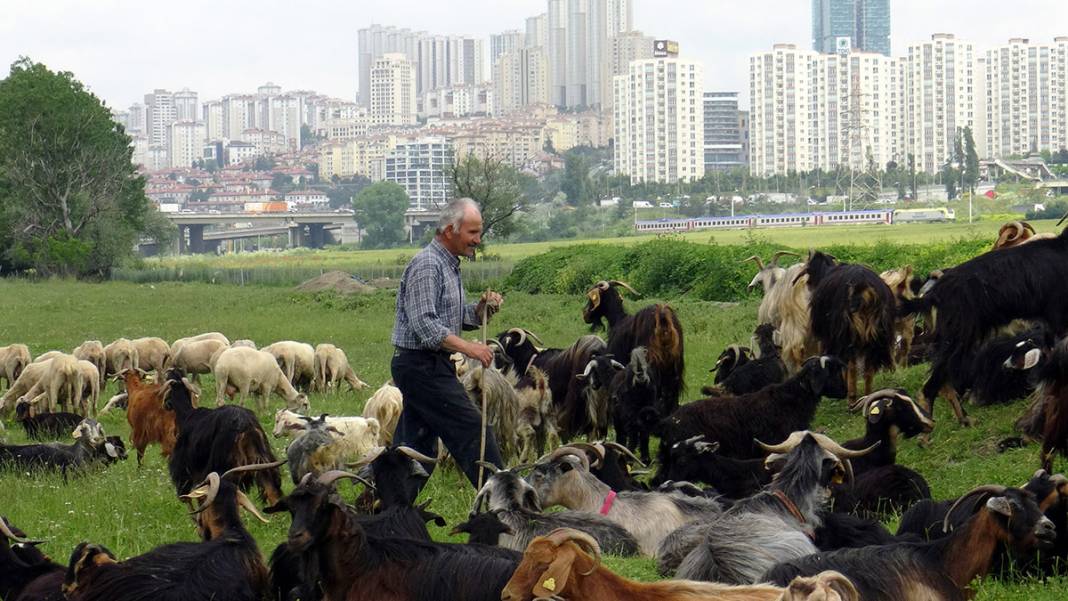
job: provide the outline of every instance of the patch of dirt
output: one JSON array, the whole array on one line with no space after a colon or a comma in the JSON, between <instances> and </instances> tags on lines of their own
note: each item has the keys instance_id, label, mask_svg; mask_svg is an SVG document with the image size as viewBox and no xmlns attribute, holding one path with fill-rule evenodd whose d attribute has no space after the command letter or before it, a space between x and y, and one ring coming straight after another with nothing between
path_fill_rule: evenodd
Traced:
<instances>
[{"instance_id":1,"label":"patch of dirt","mask_svg":"<svg viewBox=\"0 0 1068 601\"><path fill-rule=\"evenodd\" d=\"M304 292L320 292L328 289L343 295L360 294L369 294L378 290L375 286L365 283L345 271L330 271L304 282L296 287L296 290Z\"/></svg>"}]
</instances>

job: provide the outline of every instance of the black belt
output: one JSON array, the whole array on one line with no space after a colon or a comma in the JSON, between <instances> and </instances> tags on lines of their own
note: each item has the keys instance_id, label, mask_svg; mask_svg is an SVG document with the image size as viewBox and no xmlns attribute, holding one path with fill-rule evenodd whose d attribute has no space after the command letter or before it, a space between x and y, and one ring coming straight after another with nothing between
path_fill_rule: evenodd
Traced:
<instances>
[{"instance_id":1,"label":"black belt","mask_svg":"<svg viewBox=\"0 0 1068 601\"><path fill-rule=\"evenodd\" d=\"M410 349L402 347L395 347L394 357L398 356L412 354L430 357L440 357L445 359L449 359L452 353L448 351L439 349L438 350L420 349Z\"/></svg>"}]
</instances>

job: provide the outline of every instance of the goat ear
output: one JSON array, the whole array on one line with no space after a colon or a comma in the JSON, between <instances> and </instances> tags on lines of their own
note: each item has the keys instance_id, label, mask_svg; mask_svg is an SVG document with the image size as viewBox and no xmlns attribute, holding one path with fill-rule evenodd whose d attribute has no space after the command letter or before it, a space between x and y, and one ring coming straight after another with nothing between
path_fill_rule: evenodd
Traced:
<instances>
[{"instance_id":1,"label":"goat ear","mask_svg":"<svg viewBox=\"0 0 1068 601\"><path fill-rule=\"evenodd\" d=\"M527 508L540 513L542 510L539 499L536 492L532 489L524 490L523 498L524 506Z\"/></svg>"},{"instance_id":2,"label":"goat ear","mask_svg":"<svg viewBox=\"0 0 1068 601\"><path fill-rule=\"evenodd\" d=\"M882 419L884 412L883 401L879 400L873 402L868 410L867 421L872 424L876 424Z\"/></svg>"},{"instance_id":3,"label":"goat ear","mask_svg":"<svg viewBox=\"0 0 1068 601\"><path fill-rule=\"evenodd\" d=\"M569 578L576 556L575 549L568 543L556 549L556 557L546 570L539 578L537 584L532 588L536 598L560 598Z\"/></svg>"},{"instance_id":4,"label":"goat ear","mask_svg":"<svg viewBox=\"0 0 1068 601\"><path fill-rule=\"evenodd\" d=\"M986 506L989 510L1007 517L1012 517L1013 513L1011 502L1006 497L1000 496L988 498Z\"/></svg>"}]
</instances>

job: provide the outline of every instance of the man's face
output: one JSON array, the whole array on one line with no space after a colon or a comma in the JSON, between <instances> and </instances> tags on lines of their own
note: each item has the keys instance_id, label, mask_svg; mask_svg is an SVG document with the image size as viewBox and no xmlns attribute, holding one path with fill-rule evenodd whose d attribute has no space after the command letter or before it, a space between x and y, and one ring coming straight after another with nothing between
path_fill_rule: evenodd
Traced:
<instances>
[{"instance_id":1,"label":"man's face","mask_svg":"<svg viewBox=\"0 0 1068 601\"><path fill-rule=\"evenodd\" d=\"M446 227L444 236L447 243L447 249L456 256L466 256L470 258L474 258L475 249L480 243L483 223L481 215L477 210L468 208L458 230L454 230L452 226Z\"/></svg>"}]
</instances>

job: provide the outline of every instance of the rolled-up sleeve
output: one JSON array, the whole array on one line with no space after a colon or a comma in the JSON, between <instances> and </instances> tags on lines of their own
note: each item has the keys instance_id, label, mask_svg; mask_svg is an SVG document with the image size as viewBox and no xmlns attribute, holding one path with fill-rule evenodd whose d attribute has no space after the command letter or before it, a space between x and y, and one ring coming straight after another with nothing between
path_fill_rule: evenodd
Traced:
<instances>
[{"instance_id":1,"label":"rolled-up sleeve","mask_svg":"<svg viewBox=\"0 0 1068 601\"><path fill-rule=\"evenodd\" d=\"M477 309L477 303L467 304L463 306L463 313L462 326L464 330L473 330L478 328L482 323L482 315L478 314Z\"/></svg>"},{"instance_id":2,"label":"rolled-up sleeve","mask_svg":"<svg viewBox=\"0 0 1068 601\"><path fill-rule=\"evenodd\" d=\"M405 292L404 307L408 320L410 329L421 342L424 348L437 349L450 333L438 316L434 301L439 296L443 282L439 271L430 261L414 268L408 275Z\"/></svg>"}]
</instances>

